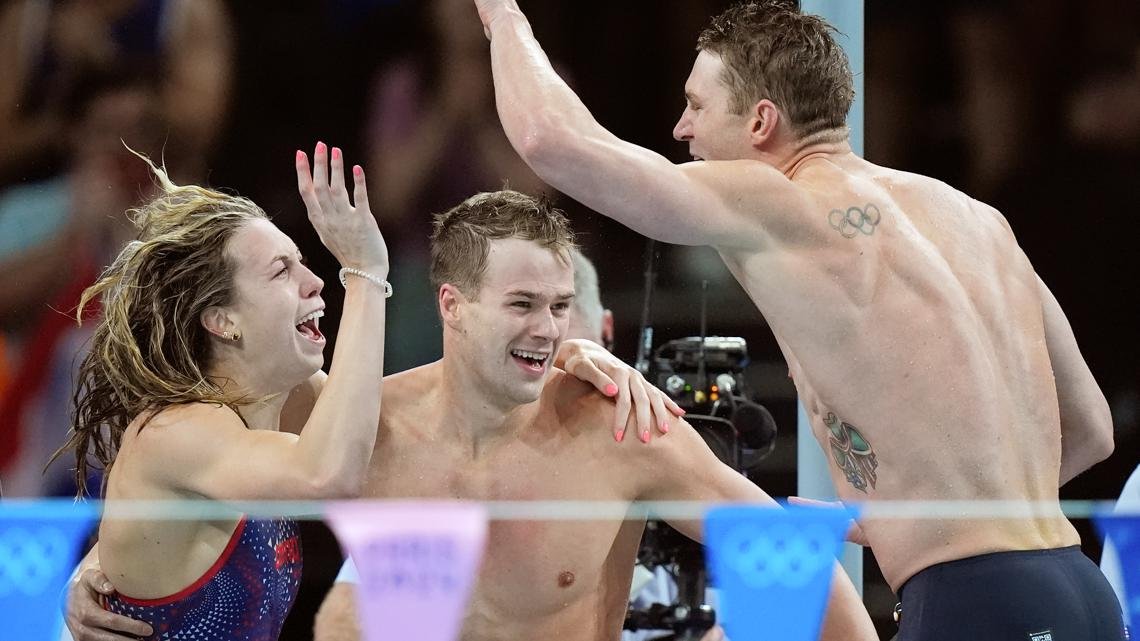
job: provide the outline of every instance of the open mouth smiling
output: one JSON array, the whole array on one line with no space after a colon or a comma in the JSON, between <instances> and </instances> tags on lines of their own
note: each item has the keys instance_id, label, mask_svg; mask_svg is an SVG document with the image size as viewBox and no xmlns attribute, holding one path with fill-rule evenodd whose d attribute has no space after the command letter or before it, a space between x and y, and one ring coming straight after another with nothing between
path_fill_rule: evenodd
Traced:
<instances>
[{"instance_id":1,"label":"open mouth smiling","mask_svg":"<svg viewBox=\"0 0 1140 641\"><path fill-rule=\"evenodd\" d=\"M323 309L318 309L301 318L295 325L296 330L311 341L318 342L324 339L319 329L319 319L325 315Z\"/></svg>"},{"instance_id":2,"label":"open mouth smiling","mask_svg":"<svg viewBox=\"0 0 1140 641\"><path fill-rule=\"evenodd\" d=\"M513 349L510 353L518 363L519 362L526 369L537 372L542 371L550 355L549 353L517 349Z\"/></svg>"}]
</instances>

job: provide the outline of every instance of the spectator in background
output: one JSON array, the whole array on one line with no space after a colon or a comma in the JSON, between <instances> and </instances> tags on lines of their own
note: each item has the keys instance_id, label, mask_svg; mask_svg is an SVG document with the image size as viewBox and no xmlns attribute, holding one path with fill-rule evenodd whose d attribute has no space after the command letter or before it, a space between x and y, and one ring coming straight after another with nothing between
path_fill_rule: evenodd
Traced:
<instances>
[{"instance_id":1,"label":"spectator in background","mask_svg":"<svg viewBox=\"0 0 1140 641\"><path fill-rule=\"evenodd\" d=\"M138 69L157 86L159 108L169 128L166 147L182 159L179 165L188 176L199 175L225 121L232 70L232 38L230 22L220 0L13 0L0 9L0 138L6 145L0 160L0 184L50 174L67 151L66 135L70 127L63 104L85 75L128 67Z\"/></svg>"},{"instance_id":2,"label":"spectator in background","mask_svg":"<svg viewBox=\"0 0 1140 641\"><path fill-rule=\"evenodd\" d=\"M1118 150L1140 150L1140 38L1138 36L1131 65L1120 69L1104 71L1096 74L1073 93L1069 103L1069 123L1070 133L1074 140L1082 144Z\"/></svg>"},{"instance_id":3,"label":"spectator in background","mask_svg":"<svg viewBox=\"0 0 1140 641\"><path fill-rule=\"evenodd\" d=\"M1060 161L1072 143L1118 148L1140 142L1140 44L1135 27L1140 5L1126 0L1089 0L1042 3L1023 0L1000 0L992 2L934 3L867 3L866 28L867 157L876 163L906 165L935 172L942 178L961 183L983 198L1001 198L1008 190L1024 188L1019 181L1041 182L1041 174Z\"/></svg>"},{"instance_id":4,"label":"spectator in background","mask_svg":"<svg viewBox=\"0 0 1140 641\"><path fill-rule=\"evenodd\" d=\"M69 142L66 172L55 178L10 188L0 194L0 269L20 277L4 279L0 287L0 337L7 383L0 383L0 474L10 495L75 494L62 464L53 467L48 477L43 475L43 466L66 433L74 367L90 328L79 328L68 314L77 302L81 291L133 233L122 213L151 191L152 184L145 165L129 154L122 141L152 153L160 149L166 127L154 88L127 75L90 74L66 101L70 124L63 139Z\"/></svg>"}]
</instances>

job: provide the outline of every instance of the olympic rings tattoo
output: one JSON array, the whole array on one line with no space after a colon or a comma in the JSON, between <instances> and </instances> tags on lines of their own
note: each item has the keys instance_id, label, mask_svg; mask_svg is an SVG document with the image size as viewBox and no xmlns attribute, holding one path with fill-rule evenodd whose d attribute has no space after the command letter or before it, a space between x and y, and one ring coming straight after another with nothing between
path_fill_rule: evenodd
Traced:
<instances>
[{"instance_id":1,"label":"olympic rings tattoo","mask_svg":"<svg viewBox=\"0 0 1140 641\"><path fill-rule=\"evenodd\" d=\"M881 221L881 214L879 209L876 205L869 203L864 208L850 207L846 211L838 209L831 210L828 215L828 221L831 227L837 230L844 238L853 238L859 233L866 235L872 235L875 228Z\"/></svg>"}]
</instances>

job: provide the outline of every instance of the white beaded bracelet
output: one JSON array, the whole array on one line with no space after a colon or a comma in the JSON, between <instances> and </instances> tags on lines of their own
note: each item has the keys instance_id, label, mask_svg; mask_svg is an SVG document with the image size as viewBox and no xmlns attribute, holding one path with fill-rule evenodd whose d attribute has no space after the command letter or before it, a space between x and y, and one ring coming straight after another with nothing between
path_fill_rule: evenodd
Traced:
<instances>
[{"instance_id":1,"label":"white beaded bracelet","mask_svg":"<svg viewBox=\"0 0 1140 641\"><path fill-rule=\"evenodd\" d=\"M383 289L385 298L390 298L393 294L393 289L389 282L377 276L359 269L347 267L342 267L339 271L338 275L342 286L347 287L346 276L351 275L363 278L379 286Z\"/></svg>"}]
</instances>

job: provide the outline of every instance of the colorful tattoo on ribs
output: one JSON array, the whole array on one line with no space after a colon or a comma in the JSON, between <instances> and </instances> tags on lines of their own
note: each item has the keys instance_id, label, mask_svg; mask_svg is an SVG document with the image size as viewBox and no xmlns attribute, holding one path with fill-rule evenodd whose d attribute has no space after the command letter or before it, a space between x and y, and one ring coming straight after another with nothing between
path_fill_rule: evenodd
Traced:
<instances>
[{"instance_id":1,"label":"colorful tattoo on ribs","mask_svg":"<svg viewBox=\"0 0 1140 641\"><path fill-rule=\"evenodd\" d=\"M878 465L874 451L869 443L857 428L848 423L839 420L834 413L829 412L824 419L830 433L829 442L833 459L838 467L844 472L847 481L860 491L866 493L868 484L874 490L877 478L876 470Z\"/></svg>"}]
</instances>

